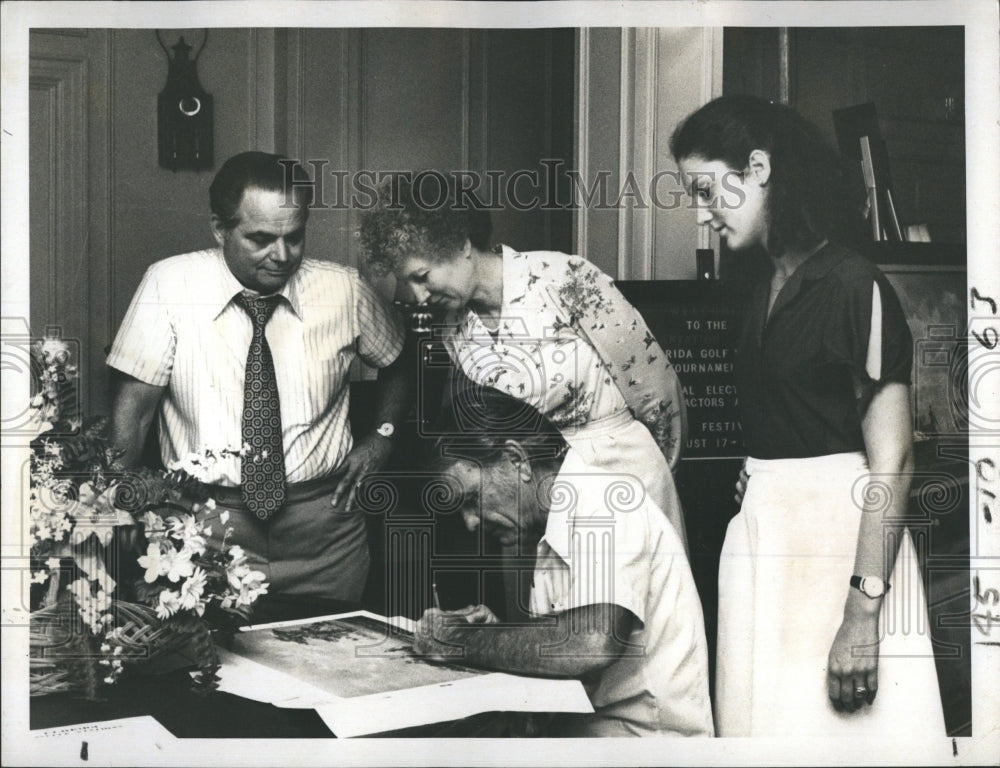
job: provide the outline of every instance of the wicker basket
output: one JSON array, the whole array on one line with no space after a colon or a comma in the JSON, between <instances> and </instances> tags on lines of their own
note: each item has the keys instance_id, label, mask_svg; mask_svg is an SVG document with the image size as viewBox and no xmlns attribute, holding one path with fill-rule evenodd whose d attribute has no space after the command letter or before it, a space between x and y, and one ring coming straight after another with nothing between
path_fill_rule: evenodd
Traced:
<instances>
[{"instance_id":1,"label":"wicker basket","mask_svg":"<svg viewBox=\"0 0 1000 768\"><path fill-rule=\"evenodd\" d=\"M29 669L30 695L35 696L64 692L84 693L89 698L96 697L99 684L97 665L99 650L66 597L59 601L31 613L29 641L30 647L30 664Z\"/></svg>"},{"instance_id":2,"label":"wicker basket","mask_svg":"<svg viewBox=\"0 0 1000 768\"><path fill-rule=\"evenodd\" d=\"M68 691L91 699L100 698L102 682L108 671L99 662L108 657L100 651L102 639L91 635L83 625L70 599L65 597L52 605L32 612L30 623L30 696L39 696ZM179 631L174 624L160 620L152 608L137 603L115 600L112 604L112 611L118 631L115 644L122 647L121 659L129 670L159 672L186 666L197 666L201 672L198 682L211 684L218 666L218 659L207 625L197 621L184 631Z\"/></svg>"}]
</instances>

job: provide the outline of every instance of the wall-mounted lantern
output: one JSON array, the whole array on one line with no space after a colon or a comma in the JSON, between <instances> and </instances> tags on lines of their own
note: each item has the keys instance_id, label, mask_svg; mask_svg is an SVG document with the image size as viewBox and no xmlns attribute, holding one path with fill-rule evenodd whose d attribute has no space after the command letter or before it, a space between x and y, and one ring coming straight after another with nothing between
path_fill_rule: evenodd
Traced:
<instances>
[{"instance_id":1,"label":"wall-mounted lantern","mask_svg":"<svg viewBox=\"0 0 1000 768\"><path fill-rule=\"evenodd\" d=\"M207 29L201 46L193 59L188 56L193 47L186 43L183 36L172 47L173 57L164 44L157 29L157 39L167 56L169 64L167 82L158 97L158 146L159 166L173 170L203 170L213 167L213 97L203 89L197 77L196 63L207 41Z\"/></svg>"}]
</instances>

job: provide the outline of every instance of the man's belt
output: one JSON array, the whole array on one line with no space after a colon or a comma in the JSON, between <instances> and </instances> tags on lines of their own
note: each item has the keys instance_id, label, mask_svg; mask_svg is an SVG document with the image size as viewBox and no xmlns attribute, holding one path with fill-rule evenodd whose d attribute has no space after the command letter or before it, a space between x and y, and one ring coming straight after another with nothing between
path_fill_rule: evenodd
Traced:
<instances>
[{"instance_id":1,"label":"man's belt","mask_svg":"<svg viewBox=\"0 0 1000 768\"><path fill-rule=\"evenodd\" d=\"M340 476L327 476L322 478L296 483L290 483L286 485L286 503L295 503L307 501L333 491ZM228 486L205 484L205 488L209 496L218 503L228 507L241 508L245 506L240 486Z\"/></svg>"}]
</instances>

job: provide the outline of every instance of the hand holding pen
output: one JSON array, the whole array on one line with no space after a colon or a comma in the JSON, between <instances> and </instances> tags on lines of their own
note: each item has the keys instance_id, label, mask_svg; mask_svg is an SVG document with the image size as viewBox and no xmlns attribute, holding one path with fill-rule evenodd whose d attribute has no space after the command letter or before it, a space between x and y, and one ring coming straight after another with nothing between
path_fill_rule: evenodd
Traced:
<instances>
[{"instance_id":1,"label":"hand holding pen","mask_svg":"<svg viewBox=\"0 0 1000 768\"><path fill-rule=\"evenodd\" d=\"M433 604L439 615L460 617L469 623L499 623L499 620L489 607L483 604L473 605L469 605L461 609L446 611L442 609L440 598L436 583L432 584Z\"/></svg>"}]
</instances>

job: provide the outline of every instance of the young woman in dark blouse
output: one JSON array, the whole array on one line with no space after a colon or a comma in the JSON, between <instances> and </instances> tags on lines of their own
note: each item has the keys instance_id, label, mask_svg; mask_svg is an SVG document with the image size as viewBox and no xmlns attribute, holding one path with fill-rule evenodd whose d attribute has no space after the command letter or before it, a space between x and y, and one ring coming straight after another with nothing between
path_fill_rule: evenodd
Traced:
<instances>
[{"instance_id":1,"label":"young woman in dark blouse","mask_svg":"<svg viewBox=\"0 0 1000 768\"><path fill-rule=\"evenodd\" d=\"M909 535L903 526L913 465L910 390L912 339L896 295L881 271L846 245L861 225L836 157L814 126L787 107L745 95L717 98L688 117L674 132L670 146L694 201L698 223L710 225L734 252L762 248L772 260L774 272L753 294L737 360L743 433L749 456L737 487L742 509L729 525L721 559L716 719L719 735L801 735L945 733L926 615L926 606Z\"/></svg>"}]
</instances>

